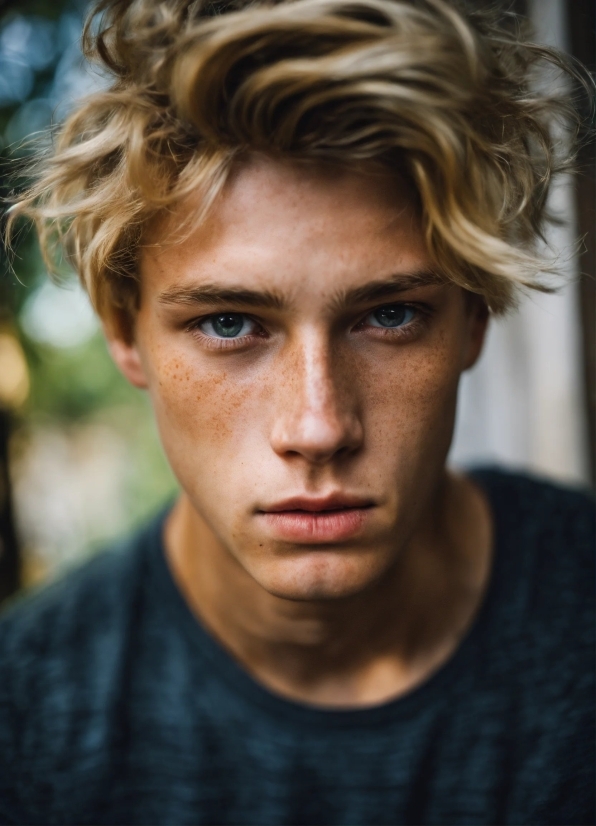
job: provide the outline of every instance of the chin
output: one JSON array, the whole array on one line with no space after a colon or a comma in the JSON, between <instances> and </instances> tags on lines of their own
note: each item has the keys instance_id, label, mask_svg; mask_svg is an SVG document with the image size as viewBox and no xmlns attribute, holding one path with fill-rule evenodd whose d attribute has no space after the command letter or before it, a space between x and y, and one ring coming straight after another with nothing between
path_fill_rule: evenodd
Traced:
<instances>
[{"instance_id":1,"label":"chin","mask_svg":"<svg viewBox=\"0 0 596 826\"><path fill-rule=\"evenodd\" d=\"M383 574L385 566L371 564L371 559L351 558L340 551L323 551L319 550L300 554L292 559L277 560L267 565L261 570L249 572L267 592L280 598L296 601L328 601L344 599L355 596L373 585Z\"/></svg>"}]
</instances>

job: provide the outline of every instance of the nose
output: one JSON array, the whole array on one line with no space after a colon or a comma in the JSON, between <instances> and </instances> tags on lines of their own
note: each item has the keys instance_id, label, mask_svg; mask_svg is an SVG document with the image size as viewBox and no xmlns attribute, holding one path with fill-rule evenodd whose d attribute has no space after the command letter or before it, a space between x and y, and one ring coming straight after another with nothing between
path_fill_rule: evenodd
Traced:
<instances>
[{"instance_id":1,"label":"nose","mask_svg":"<svg viewBox=\"0 0 596 826\"><path fill-rule=\"evenodd\" d=\"M333 352L333 343L322 333L311 331L292 345L288 344L288 351L283 357L286 363L278 375L283 378L276 387L274 419L270 439L274 451L282 457L299 456L314 464L323 464L340 455L347 455L355 451L362 445L364 432L359 414L353 377L349 375L349 366L340 362Z\"/></svg>"}]
</instances>

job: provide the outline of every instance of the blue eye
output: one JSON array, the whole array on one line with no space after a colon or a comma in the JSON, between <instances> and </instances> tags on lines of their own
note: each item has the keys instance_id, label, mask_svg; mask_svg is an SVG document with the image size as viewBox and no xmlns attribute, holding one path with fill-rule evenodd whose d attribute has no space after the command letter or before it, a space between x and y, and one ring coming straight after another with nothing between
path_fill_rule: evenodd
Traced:
<instances>
[{"instance_id":1,"label":"blue eye","mask_svg":"<svg viewBox=\"0 0 596 826\"><path fill-rule=\"evenodd\" d=\"M231 339L249 335L254 332L255 322L251 319L240 313L222 313L217 315L209 316L200 323L199 328L205 335L217 338L224 338Z\"/></svg>"},{"instance_id":2,"label":"blue eye","mask_svg":"<svg viewBox=\"0 0 596 826\"><path fill-rule=\"evenodd\" d=\"M385 328L389 329L402 327L412 321L415 316L415 310L411 307L401 304L395 304L378 308L370 313L366 320L370 326Z\"/></svg>"}]
</instances>

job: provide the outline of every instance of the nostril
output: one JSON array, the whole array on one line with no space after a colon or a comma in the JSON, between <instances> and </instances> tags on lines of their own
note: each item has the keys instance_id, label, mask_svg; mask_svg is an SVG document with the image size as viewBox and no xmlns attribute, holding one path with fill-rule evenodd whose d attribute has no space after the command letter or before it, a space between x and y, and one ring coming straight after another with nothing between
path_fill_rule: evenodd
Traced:
<instances>
[{"instance_id":1,"label":"nostril","mask_svg":"<svg viewBox=\"0 0 596 826\"><path fill-rule=\"evenodd\" d=\"M314 463L323 463L333 459L342 459L350 455L361 446L363 438L361 423L355 418L332 422L311 416L277 422L272 432L271 443L275 452L288 458L300 456Z\"/></svg>"}]
</instances>

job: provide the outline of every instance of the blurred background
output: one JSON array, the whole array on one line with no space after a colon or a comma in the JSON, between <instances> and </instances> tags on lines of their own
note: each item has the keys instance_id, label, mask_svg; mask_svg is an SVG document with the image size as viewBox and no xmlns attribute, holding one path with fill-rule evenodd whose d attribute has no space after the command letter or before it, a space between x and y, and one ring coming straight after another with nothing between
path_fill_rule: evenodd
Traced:
<instances>
[{"instance_id":1,"label":"blurred background","mask_svg":"<svg viewBox=\"0 0 596 826\"><path fill-rule=\"evenodd\" d=\"M32 232L23 232L18 238L13 269L0 251L0 601L22 588L51 577L131 529L175 493L176 485L162 453L146 396L126 384L113 366L87 299L72 277L59 287L49 282ZM464 378L451 461L456 466L495 463L523 469L576 485L594 486L595 364L595 218L594 145L583 148L580 159L583 175L562 181L554 191L552 206L563 222L551 231L549 244L560 254L568 285L557 295L524 297L518 313L492 324L483 358ZM0 195L9 194L12 164L32 151L30 138L42 138L49 125L60 121L76 99L101 85L102 79L82 63L79 41L86 4L77 0L0 0ZM531 18L538 41L558 46L594 68L595 9L593 0L509 0L496 5Z\"/></svg>"}]
</instances>

